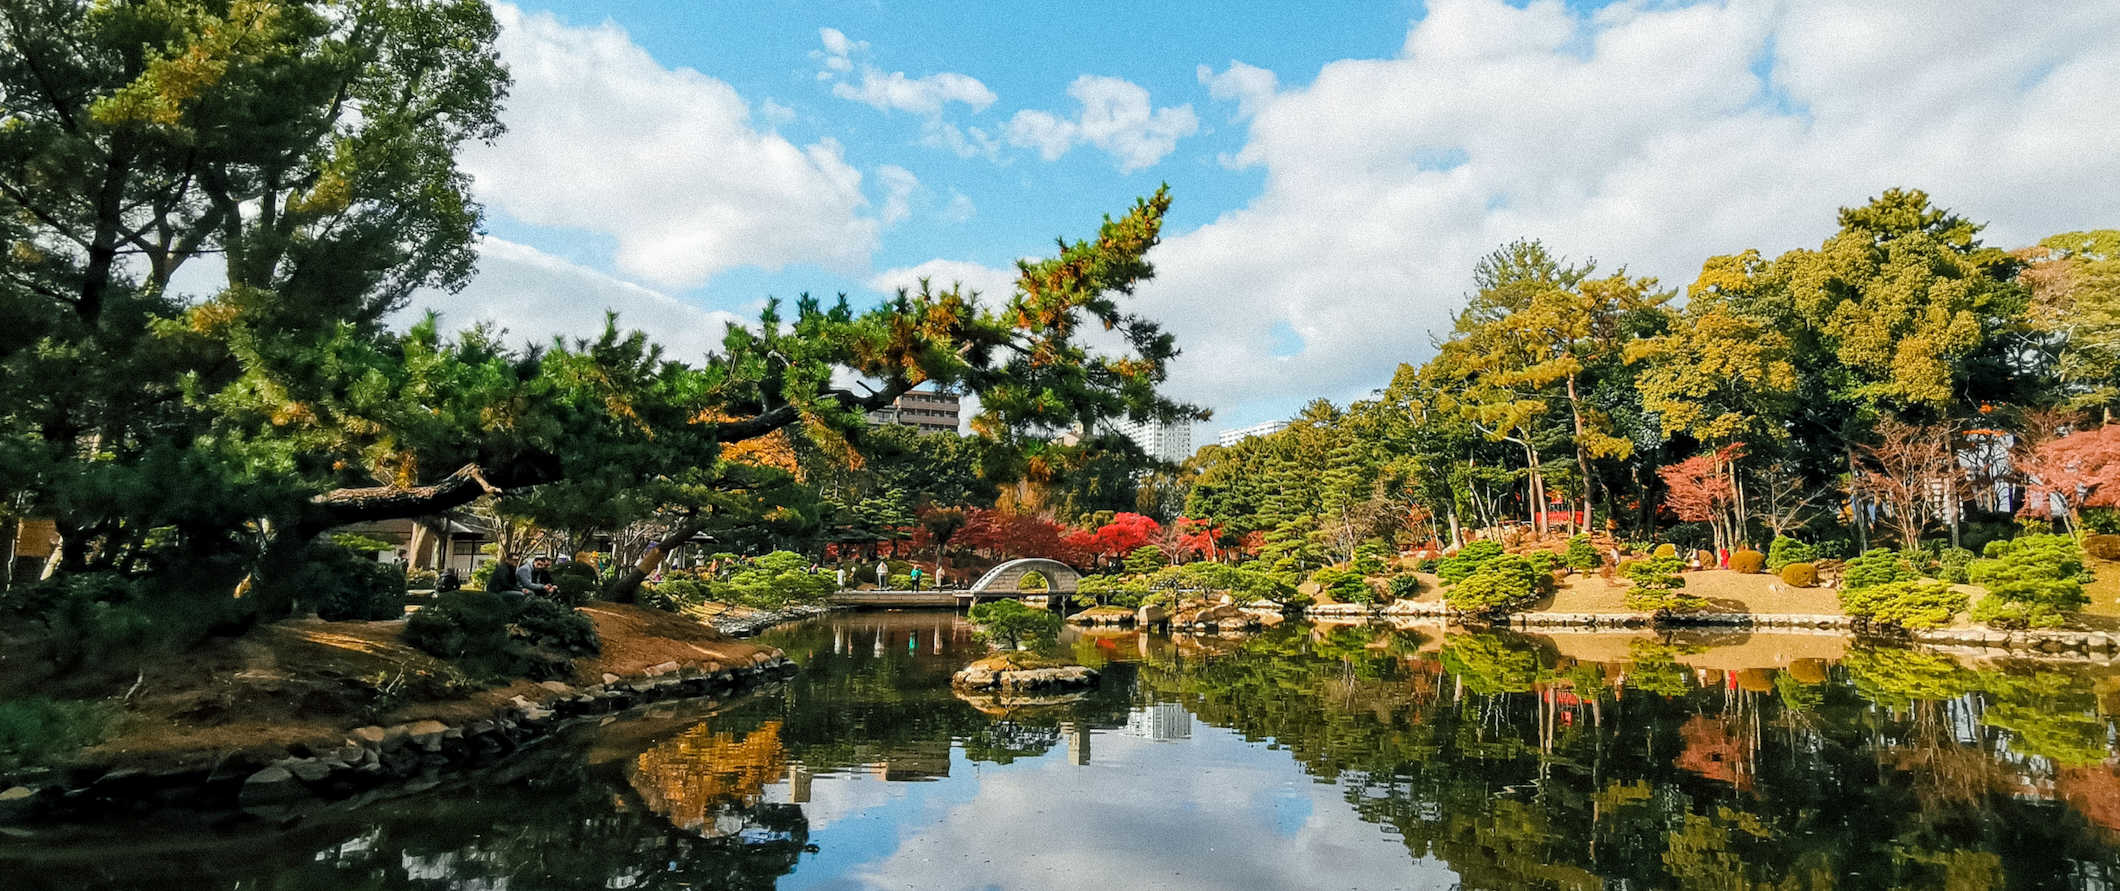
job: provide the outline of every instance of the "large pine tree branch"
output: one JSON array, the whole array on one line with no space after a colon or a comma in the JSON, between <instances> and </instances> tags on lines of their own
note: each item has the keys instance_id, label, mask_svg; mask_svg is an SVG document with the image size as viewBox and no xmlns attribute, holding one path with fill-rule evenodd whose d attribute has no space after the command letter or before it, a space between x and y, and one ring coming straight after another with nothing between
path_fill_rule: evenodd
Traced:
<instances>
[{"instance_id":1,"label":"large pine tree branch","mask_svg":"<svg viewBox=\"0 0 2120 891\"><path fill-rule=\"evenodd\" d=\"M309 537L335 527L354 523L432 515L463 506L482 496L559 480L563 474L555 457L536 452L491 465L467 464L435 484L409 487L390 486L337 489L317 495L311 501L299 524L300 533Z\"/></svg>"}]
</instances>

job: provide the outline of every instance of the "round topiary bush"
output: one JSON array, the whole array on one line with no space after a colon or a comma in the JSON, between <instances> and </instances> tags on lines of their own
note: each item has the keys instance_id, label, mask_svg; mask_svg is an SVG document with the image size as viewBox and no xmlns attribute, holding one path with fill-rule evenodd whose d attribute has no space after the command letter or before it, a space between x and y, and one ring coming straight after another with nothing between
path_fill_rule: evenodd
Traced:
<instances>
[{"instance_id":1,"label":"round topiary bush","mask_svg":"<svg viewBox=\"0 0 2120 891\"><path fill-rule=\"evenodd\" d=\"M578 561L556 564L551 570L552 579L557 588L559 600L570 606L576 606L589 602L597 591L598 583L597 573L594 566Z\"/></svg>"},{"instance_id":2,"label":"round topiary bush","mask_svg":"<svg viewBox=\"0 0 2120 891\"><path fill-rule=\"evenodd\" d=\"M1676 546L1670 543L1663 543L1655 546L1651 553L1651 557L1675 557L1677 554Z\"/></svg>"},{"instance_id":3,"label":"round topiary bush","mask_svg":"<svg viewBox=\"0 0 2120 891\"><path fill-rule=\"evenodd\" d=\"M2120 560L2120 534L2093 534L2085 537L2083 547L2086 553L2091 557L2102 560Z\"/></svg>"},{"instance_id":4,"label":"round topiary bush","mask_svg":"<svg viewBox=\"0 0 2120 891\"><path fill-rule=\"evenodd\" d=\"M1732 553L1729 559L1729 568L1735 572L1750 574L1761 572L1765 565L1766 555L1756 550L1748 548L1743 548Z\"/></svg>"},{"instance_id":5,"label":"round topiary bush","mask_svg":"<svg viewBox=\"0 0 2120 891\"><path fill-rule=\"evenodd\" d=\"M1945 582L1932 580L1905 580L1877 584L1857 589L1843 588L1839 596L1843 609L1848 615L1907 630L1934 628L1947 624L1954 615L1966 608L1968 597Z\"/></svg>"},{"instance_id":6,"label":"round topiary bush","mask_svg":"<svg viewBox=\"0 0 2120 891\"><path fill-rule=\"evenodd\" d=\"M1785 565L1780 572L1781 581L1791 587L1808 588L1816 586L1819 579L1819 574L1816 566L1808 562L1796 562Z\"/></svg>"}]
</instances>

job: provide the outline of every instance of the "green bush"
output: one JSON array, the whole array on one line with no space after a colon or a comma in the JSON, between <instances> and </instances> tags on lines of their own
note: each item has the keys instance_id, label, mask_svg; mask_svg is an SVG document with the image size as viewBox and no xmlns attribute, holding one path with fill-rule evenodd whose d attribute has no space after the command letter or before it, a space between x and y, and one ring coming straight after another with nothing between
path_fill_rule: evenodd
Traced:
<instances>
[{"instance_id":1,"label":"green bush","mask_svg":"<svg viewBox=\"0 0 2120 891\"><path fill-rule=\"evenodd\" d=\"M182 635L167 612L173 606L181 607L181 601L154 597L148 583L115 573L70 573L19 586L5 594L8 610L45 625L55 661L62 668L138 658L141 653L162 647Z\"/></svg>"},{"instance_id":2,"label":"green bush","mask_svg":"<svg viewBox=\"0 0 2120 891\"><path fill-rule=\"evenodd\" d=\"M463 583L463 587L483 590L500 562L498 559L484 561L475 566L471 572L468 580Z\"/></svg>"},{"instance_id":3,"label":"green bush","mask_svg":"<svg viewBox=\"0 0 2120 891\"><path fill-rule=\"evenodd\" d=\"M1741 548L1731 554L1729 558L1729 568L1735 572L1749 574L1759 573L1764 567L1766 558L1761 552L1748 548Z\"/></svg>"},{"instance_id":4,"label":"green bush","mask_svg":"<svg viewBox=\"0 0 2120 891\"><path fill-rule=\"evenodd\" d=\"M593 599L600 586L595 566L579 561L570 561L557 564L551 568L552 579L558 590L559 601L571 606L579 606Z\"/></svg>"},{"instance_id":5,"label":"green bush","mask_svg":"<svg viewBox=\"0 0 2120 891\"><path fill-rule=\"evenodd\" d=\"M1468 576L1445 591L1444 598L1451 608L1469 614L1488 616L1504 615L1526 607L1553 589L1554 582L1550 573L1540 571L1529 559L1519 555L1502 554L1482 563Z\"/></svg>"},{"instance_id":6,"label":"green bush","mask_svg":"<svg viewBox=\"0 0 2120 891\"><path fill-rule=\"evenodd\" d=\"M1814 562L1819 556L1817 549L1795 539L1784 536L1777 536L1770 545L1766 558L1765 568L1778 572L1790 564Z\"/></svg>"},{"instance_id":7,"label":"green bush","mask_svg":"<svg viewBox=\"0 0 2120 891\"><path fill-rule=\"evenodd\" d=\"M2012 540L1991 542L1985 547L1987 558L1973 561L1967 569L1970 580L1987 588L1988 594L1975 609L1975 619L2000 627L2055 627L2066 623L2069 614L2089 604L2082 585L2089 580L2083 553L2072 537L2064 535L2034 534Z\"/></svg>"},{"instance_id":8,"label":"green bush","mask_svg":"<svg viewBox=\"0 0 2120 891\"><path fill-rule=\"evenodd\" d=\"M514 620L515 633L528 644L576 656L593 655L601 651L600 639L590 618L572 608L542 597L530 597L523 602Z\"/></svg>"},{"instance_id":9,"label":"green bush","mask_svg":"<svg viewBox=\"0 0 2120 891\"><path fill-rule=\"evenodd\" d=\"M407 643L432 655L457 662L472 674L504 677L527 676L538 679L563 677L572 670L568 657L596 653L601 648L591 620L572 609L540 597L522 597L519 606L511 606L507 597L479 590L464 590L437 595L433 603L409 617L403 636Z\"/></svg>"},{"instance_id":10,"label":"green bush","mask_svg":"<svg viewBox=\"0 0 2120 891\"><path fill-rule=\"evenodd\" d=\"M333 541L312 543L302 552L301 563L290 581L305 607L314 610L319 617L329 621L394 619L403 617L407 584L402 565L379 563L374 557L376 542L355 536L340 536Z\"/></svg>"},{"instance_id":11,"label":"green bush","mask_svg":"<svg viewBox=\"0 0 2120 891\"><path fill-rule=\"evenodd\" d=\"M1565 565L1562 555L1556 552L1540 550L1525 555L1535 568L1543 572L1551 573L1559 570Z\"/></svg>"},{"instance_id":12,"label":"green bush","mask_svg":"<svg viewBox=\"0 0 2120 891\"><path fill-rule=\"evenodd\" d=\"M667 575L661 582L642 586L638 600L644 605L669 611L679 611L698 606L713 599L710 583L688 577L672 578Z\"/></svg>"},{"instance_id":13,"label":"green bush","mask_svg":"<svg viewBox=\"0 0 2120 891\"><path fill-rule=\"evenodd\" d=\"M1170 563L1163 551L1153 546L1144 546L1127 553L1122 564L1127 572L1138 574L1148 574Z\"/></svg>"},{"instance_id":14,"label":"green bush","mask_svg":"<svg viewBox=\"0 0 2120 891\"><path fill-rule=\"evenodd\" d=\"M1913 581L1919 577L1906 558L1895 552L1881 548L1873 549L1847 561L1842 569L1841 586L1843 590L1861 590L1879 585L1905 581Z\"/></svg>"},{"instance_id":15,"label":"green bush","mask_svg":"<svg viewBox=\"0 0 2120 891\"><path fill-rule=\"evenodd\" d=\"M57 700L41 697L24 697L0 701L0 774L26 767L47 764L80 748L101 741L113 716L111 708L101 703Z\"/></svg>"},{"instance_id":16,"label":"green bush","mask_svg":"<svg viewBox=\"0 0 2120 891\"><path fill-rule=\"evenodd\" d=\"M1967 596L1945 582L1933 580L1900 580L1876 584L1857 589L1843 587L1838 594L1843 611L1850 616L1867 619L1871 622L1911 630L1940 627L1949 623L1952 617L1966 608Z\"/></svg>"},{"instance_id":17,"label":"green bush","mask_svg":"<svg viewBox=\"0 0 2120 891\"><path fill-rule=\"evenodd\" d=\"M1958 584L1967 583L1970 579L1970 565L1976 556L1972 551L1961 548L1951 548L1947 547L1936 553L1928 568L1932 576L1943 581Z\"/></svg>"},{"instance_id":18,"label":"green bush","mask_svg":"<svg viewBox=\"0 0 2120 891\"><path fill-rule=\"evenodd\" d=\"M514 613L499 595L479 590L462 590L438 595L431 604L415 612L408 619L403 636L407 643L434 656L451 659L503 649L507 640L507 626Z\"/></svg>"},{"instance_id":19,"label":"green bush","mask_svg":"<svg viewBox=\"0 0 2120 891\"><path fill-rule=\"evenodd\" d=\"M1491 541L1476 541L1466 545L1455 554L1441 559L1435 572L1446 585L1456 585L1470 576L1485 563L1503 555L1504 549L1500 543Z\"/></svg>"},{"instance_id":20,"label":"green bush","mask_svg":"<svg viewBox=\"0 0 2120 891\"><path fill-rule=\"evenodd\" d=\"M1674 555L1633 562L1624 576L1632 583L1624 598L1628 609L1661 614L1697 612L1708 608L1705 599L1682 592L1686 582L1681 574L1683 566Z\"/></svg>"},{"instance_id":21,"label":"green bush","mask_svg":"<svg viewBox=\"0 0 2120 891\"><path fill-rule=\"evenodd\" d=\"M2080 510L2080 518L2083 529L2090 533L2111 535L2120 533L2120 508L2102 507L2091 507Z\"/></svg>"},{"instance_id":22,"label":"green bush","mask_svg":"<svg viewBox=\"0 0 2120 891\"><path fill-rule=\"evenodd\" d=\"M769 610L778 609L792 603L819 603L832 594L835 586L832 574L809 572L810 562L802 555L786 551L776 551L757 558L737 562L734 569L725 569L726 578L713 586L717 599ZM910 587L909 575L890 579L894 586Z\"/></svg>"},{"instance_id":23,"label":"green bush","mask_svg":"<svg viewBox=\"0 0 2120 891\"><path fill-rule=\"evenodd\" d=\"M1018 583L1018 589L1029 591L1045 591L1051 587L1050 582L1042 572L1034 570L1024 573Z\"/></svg>"},{"instance_id":24,"label":"green bush","mask_svg":"<svg viewBox=\"0 0 2120 891\"><path fill-rule=\"evenodd\" d=\"M1819 576L1817 567L1809 562L1793 562L1782 567L1780 571L1780 577L1785 584L1798 588L1809 588L1817 585Z\"/></svg>"},{"instance_id":25,"label":"green bush","mask_svg":"<svg viewBox=\"0 0 2120 891\"><path fill-rule=\"evenodd\" d=\"M1677 549L1675 545L1669 542L1656 545L1650 553L1650 557L1677 557Z\"/></svg>"},{"instance_id":26,"label":"green bush","mask_svg":"<svg viewBox=\"0 0 2120 891\"><path fill-rule=\"evenodd\" d=\"M432 590L439 584L439 573L432 569L411 569L406 572L406 588L411 589L419 589Z\"/></svg>"},{"instance_id":27,"label":"green bush","mask_svg":"<svg viewBox=\"0 0 2120 891\"><path fill-rule=\"evenodd\" d=\"M1391 577L1388 584L1390 596L1395 600L1403 600L1416 598L1420 592L1421 583L1418 577L1409 573Z\"/></svg>"},{"instance_id":28,"label":"green bush","mask_svg":"<svg viewBox=\"0 0 2120 891\"><path fill-rule=\"evenodd\" d=\"M979 627L982 638L995 646L1007 649L1029 647L1035 649L1049 648L1055 643L1061 624L1060 617L1048 611L1031 608L1015 600L999 600L976 605L970 610L969 619Z\"/></svg>"},{"instance_id":29,"label":"green bush","mask_svg":"<svg viewBox=\"0 0 2120 891\"><path fill-rule=\"evenodd\" d=\"M1602 557L1588 535L1578 534L1570 538L1563 556L1565 564L1569 567L1580 572L1594 571L1602 564Z\"/></svg>"},{"instance_id":30,"label":"green bush","mask_svg":"<svg viewBox=\"0 0 2120 891\"><path fill-rule=\"evenodd\" d=\"M1320 586L1320 594L1338 602L1369 604L1376 601L1376 592L1360 572L1350 567L1333 566L1320 569L1311 576L1311 580Z\"/></svg>"}]
</instances>

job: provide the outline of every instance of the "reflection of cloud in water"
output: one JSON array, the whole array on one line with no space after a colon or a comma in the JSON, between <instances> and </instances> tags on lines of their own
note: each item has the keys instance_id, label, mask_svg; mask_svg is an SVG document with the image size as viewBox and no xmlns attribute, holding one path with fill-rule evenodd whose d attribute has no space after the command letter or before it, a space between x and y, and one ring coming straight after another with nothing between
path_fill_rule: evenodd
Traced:
<instances>
[{"instance_id":1,"label":"reflection of cloud in water","mask_svg":"<svg viewBox=\"0 0 2120 891\"><path fill-rule=\"evenodd\" d=\"M1360 821L1343 799L1340 786L1317 784L1293 771L1289 756L1210 725L1195 726L1185 717L1190 737L1096 731L1092 759L1083 764L1065 748L1003 766L958 760L948 778L924 784L888 783L870 771L819 774L808 780L810 802L803 805L819 851L816 864L784 878L782 888L808 887L805 875L868 887L962 888L1119 887L1198 888L1310 887L1327 875L1335 886L1373 888L1449 887L1455 879L1442 863L1411 859L1402 846L1376 844L1379 827ZM767 790L767 800L786 800L792 789L785 781ZM1164 714L1159 721L1174 732L1179 718ZM1143 718L1132 722L1150 730L1157 721ZM1180 759L1171 747L1188 747ZM1165 767L1181 759L1188 768Z\"/></svg>"}]
</instances>

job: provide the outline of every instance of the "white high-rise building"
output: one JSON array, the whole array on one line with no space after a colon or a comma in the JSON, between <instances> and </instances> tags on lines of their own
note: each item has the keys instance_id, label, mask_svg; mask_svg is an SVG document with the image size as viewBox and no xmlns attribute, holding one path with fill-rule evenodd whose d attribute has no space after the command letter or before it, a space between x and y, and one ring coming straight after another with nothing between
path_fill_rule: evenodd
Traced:
<instances>
[{"instance_id":1,"label":"white high-rise building","mask_svg":"<svg viewBox=\"0 0 2120 891\"><path fill-rule=\"evenodd\" d=\"M1153 421L1139 422L1121 419L1108 423L1110 430L1131 440L1152 458L1171 463L1181 463L1192 456L1193 450L1191 422L1164 423Z\"/></svg>"},{"instance_id":2,"label":"white high-rise building","mask_svg":"<svg viewBox=\"0 0 2120 891\"><path fill-rule=\"evenodd\" d=\"M1247 438L1272 434L1286 428L1286 420L1265 422L1245 427L1222 431L1217 438L1219 446L1229 447Z\"/></svg>"}]
</instances>

